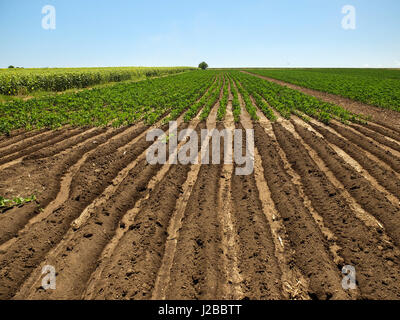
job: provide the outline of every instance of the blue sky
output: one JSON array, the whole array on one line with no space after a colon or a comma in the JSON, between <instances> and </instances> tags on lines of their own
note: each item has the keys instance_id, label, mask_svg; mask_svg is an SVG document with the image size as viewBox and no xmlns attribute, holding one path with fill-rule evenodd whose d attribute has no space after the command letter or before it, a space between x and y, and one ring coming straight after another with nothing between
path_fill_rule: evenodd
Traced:
<instances>
[{"instance_id":1,"label":"blue sky","mask_svg":"<svg viewBox=\"0 0 400 320\"><path fill-rule=\"evenodd\" d=\"M400 67L400 0L248 0L244 1L208 0L199 1L189 0L44 0L0 0L0 27L1 33L0 68L11 65L29 67L140 66L173 66L178 65L195 66L204 59L212 67L385 67ZM356 9L356 30L343 30L341 23L343 16L341 10L344 5L353 5ZM53 5L56 10L56 30L46 30L42 28L42 8L46 5Z\"/></svg>"}]
</instances>

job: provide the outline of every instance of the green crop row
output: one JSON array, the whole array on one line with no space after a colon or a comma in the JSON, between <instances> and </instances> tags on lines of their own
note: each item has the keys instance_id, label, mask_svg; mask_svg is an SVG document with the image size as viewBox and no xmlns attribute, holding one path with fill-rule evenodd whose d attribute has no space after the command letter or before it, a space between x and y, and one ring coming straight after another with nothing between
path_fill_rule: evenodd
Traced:
<instances>
[{"instance_id":1,"label":"green crop row","mask_svg":"<svg viewBox=\"0 0 400 320\"><path fill-rule=\"evenodd\" d=\"M218 84L218 88L215 90L210 98L206 103L200 115L200 119L201 121L205 121L208 117L210 113L212 108L218 101L220 97L221 92L224 84L222 77L220 77L219 80Z\"/></svg>"},{"instance_id":2,"label":"green crop row","mask_svg":"<svg viewBox=\"0 0 400 320\"><path fill-rule=\"evenodd\" d=\"M255 76L242 73L236 71L232 71L236 77L247 91L257 99L261 110L267 106L263 106L264 102L261 100L263 99L271 106L277 110L283 117L289 119L291 115L300 112L317 119L327 124L333 117L343 122L351 121L356 122L363 122L363 117L352 113L341 107L330 103L324 102L312 96L307 95L295 90L259 78Z\"/></svg>"},{"instance_id":3,"label":"green crop row","mask_svg":"<svg viewBox=\"0 0 400 320\"><path fill-rule=\"evenodd\" d=\"M43 128L57 128L68 124L72 126L104 126L111 125L117 127L132 124L139 121L152 124L163 118L166 121L175 120L184 112L184 120L189 121L201 112L199 117L202 122L207 119L213 106L219 101L221 96L220 106L217 112L217 120L222 121L225 116L229 98L229 85L233 96L232 109L235 123L240 121L241 105L239 98L242 97L244 106L253 120L258 120L257 107L273 122L276 118L273 108L283 117L289 119L293 113L305 119L312 117L327 123L333 118L345 122L350 121L359 122L364 121L363 117L350 112L339 106L324 102L316 98L297 91L236 70L222 72L215 70L200 71L196 70L182 73L173 76L153 78L144 81L119 83L108 86L29 99L25 101L20 99L0 104L0 133L8 133L15 129L24 128L28 130Z\"/></svg>"},{"instance_id":4,"label":"green crop row","mask_svg":"<svg viewBox=\"0 0 400 320\"><path fill-rule=\"evenodd\" d=\"M258 120L259 118L257 115L257 110L254 106L248 93L246 89L244 89L237 79L238 79L238 72L231 71L231 74L234 74L234 80L235 84L239 91L245 104L245 107L250 116L253 120Z\"/></svg>"},{"instance_id":5,"label":"green crop row","mask_svg":"<svg viewBox=\"0 0 400 320\"><path fill-rule=\"evenodd\" d=\"M228 106L229 93L228 86L229 88L228 78L225 76L223 91L223 95L220 101L220 105L217 111L217 121L222 121L224 118L226 114L227 104Z\"/></svg>"},{"instance_id":6,"label":"green crop row","mask_svg":"<svg viewBox=\"0 0 400 320\"><path fill-rule=\"evenodd\" d=\"M138 80L153 77L193 70L193 68L183 67L167 67L163 68L147 67L121 67L117 68L88 68L44 69L0 69L0 94L9 95L25 94L36 91L53 91L58 92L73 88L83 88L103 83L114 82L118 82L128 80Z\"/></svg>"},{"instance_id":7,"label":"green crop row","mask_svg":"<svg viewBox=\"0 0 400 320\"><path fill-rule=\"evenodd\" d=\"M187 111L184 116L184 122L188 122L194 118L198 114L200 109L213 97L219 85L219 78L217 79L216 77L216 79L208 90L209 91L200 98L197 102L191 105Z\"/></svg>"},{"instance_id":8,"label":"green crop row","mask_svg":"<svg viewBox=\"0 0 400 320\"><path fill-rule=\"evenodd\" d=\"M35 201L36 201L36 196L34 195L31 196L26 198L22 197L16 197L12 199L8 199L1 196L0 197L0 212L5 209L8 209L28 203Z\"/></svg>"},{"instance_id":9,"label":"green crop row","mask_svg":"<svg viewBox=\"0 0 400 320\"><path fill-rule=\"evenodd\" d=\"M215 80L216 76L213 76L214 80L213 82L209 82L207 87L197 92L197 95L194 91L196 90L196 88L192 88L189 90L193 90L193 94L196 98L195 101L191 100L187 100L187 104L179 104L174 108L170 110L170 112L169 116L164 119L164 123L168 123L170 121L174 121L186 110L187 110L184 116L184 118L185 122L186 113L193 108L197 108L199 104L207 98L211 93L213 87L215 87Z\"/></svg>"},{"instance_id":10,"label":"green crop row","mask_svg":"<svg viewBox=\"0 0 400 320\"><path fill-rule=\"evenodd\" d=\"M274 121L277 119L273 111L268 105L265 101L261 96L260 94L256 93L255 92L253 96L255 100L257 105L259 108L269 120Z\"/></svg>"},{"instance_id":11,"label":"green crop row","mask_svg":"<svg viewBox=\"0 0 400 320\"><path fill-rule=\"evenodd\" d=\"M55 128L68 124L75 126L105 126L111 123L115 126L128 125L142 120L149 124L155 123L163 116L176 109L183 110L197 101L201 95L211 84L216 75L215 71L194 71L184 73L171 77L162 77L139 82L121 83L110 86L72 93L66 93L54 96L30 99L25 101L21 100L0 104L0 132L7 133L14 129L23 128L28 130L42 128Z\"/></svg>"},{"instance_id":12,"label":"green crop row","mask_svg":"<svg viewBox=\"0 0 400 320\"><path fill-rule=\"evenodd\" d=\"M241 109L240 102L237 89L235 84L231 76L229 76L230 85L231 87L231 91L233 95L232 107L232 111L234 119L234 120L237 124L240 120Z\"/></svg>"},{"instance_id":13,"label":"green crop row","mask_svg":"<svg viewBox=\"0 0 400 320\"><path fill-rule=\"evenodd\" d=\"M353 100L380 107L394 110L400 112L400 70L374 69L250 69L247 71L260 75L269 77L312 89L342 96Z\"/></svg>"}]
</instances>

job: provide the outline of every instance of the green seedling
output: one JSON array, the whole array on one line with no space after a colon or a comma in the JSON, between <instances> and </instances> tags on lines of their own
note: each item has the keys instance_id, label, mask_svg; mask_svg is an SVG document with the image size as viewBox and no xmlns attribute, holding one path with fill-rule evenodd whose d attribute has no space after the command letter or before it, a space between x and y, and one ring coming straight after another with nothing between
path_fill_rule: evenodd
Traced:
<instances>
[{"instance_id":1,"label":"green seedling","mask_svg":"<svg viewBox=\"0 0 400 320\"><path fill-rule=\"evenodd\" d=\"M175 134L171 134L166 136L161 140L164 144L167 144L171 138L172 138L176 135Z\"/></svg>"},{"instance_id":2,"label":"green seedling","mask_svg":"<svg viewBox=\"0 0 400 320\"><path fill-rule=\"evenodd\" d=\"M16 197L12 199L8 199L1 196L0 197L0 209L6 209L11 208L16 206L20 206L31 202L36 201L36 196L34 195L31 196L26 198L22 197Z\"/></svg>"}]
</instances>

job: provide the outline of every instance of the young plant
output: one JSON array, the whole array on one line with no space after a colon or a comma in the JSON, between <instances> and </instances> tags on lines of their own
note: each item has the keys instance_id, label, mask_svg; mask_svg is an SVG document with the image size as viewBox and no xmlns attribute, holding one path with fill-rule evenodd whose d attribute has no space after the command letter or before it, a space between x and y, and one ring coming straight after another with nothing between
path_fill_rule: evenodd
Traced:
<instances>
[{"instance_id":1,"label":"young plant","mask_svg":"<svg viewBox=\"0 0 400 320\"><path fill-rule=\"evenodd\" d=\"M36 196L34 195L31 196L26 198L22 197L16 197L12 199L8 199L1 196L0 197L0 209L6 209L11 208L16 206L20 206L27 203L31 202L36 201Z\"/></svg>"}]
</instances>

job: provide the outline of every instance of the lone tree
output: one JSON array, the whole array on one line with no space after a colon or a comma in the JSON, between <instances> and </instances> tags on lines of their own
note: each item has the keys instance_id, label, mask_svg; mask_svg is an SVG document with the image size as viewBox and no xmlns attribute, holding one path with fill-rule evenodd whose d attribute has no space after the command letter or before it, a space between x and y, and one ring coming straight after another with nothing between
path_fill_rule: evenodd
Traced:
<instances>
[{"instance_id":1,"label":"lone tree","mask_svg":"<svg viewBox=\"0 0 400 320\"><path fill-rule=\"evenodd\" d=\"M203 62L200 63L198 67L201 69L206 70L208 68L208 64L207 63L203 61Z\"/></svg>"},{"instance_id":2,"label":"lone tree","mask_svg":"<svg viewBox=\"0 0 400 320\"><path fill-rule=\"evenodd\" d=\"M12 65L11 65L7 67L10 68L10 69L15 67Z\"/></svg>"}]
</instances>

